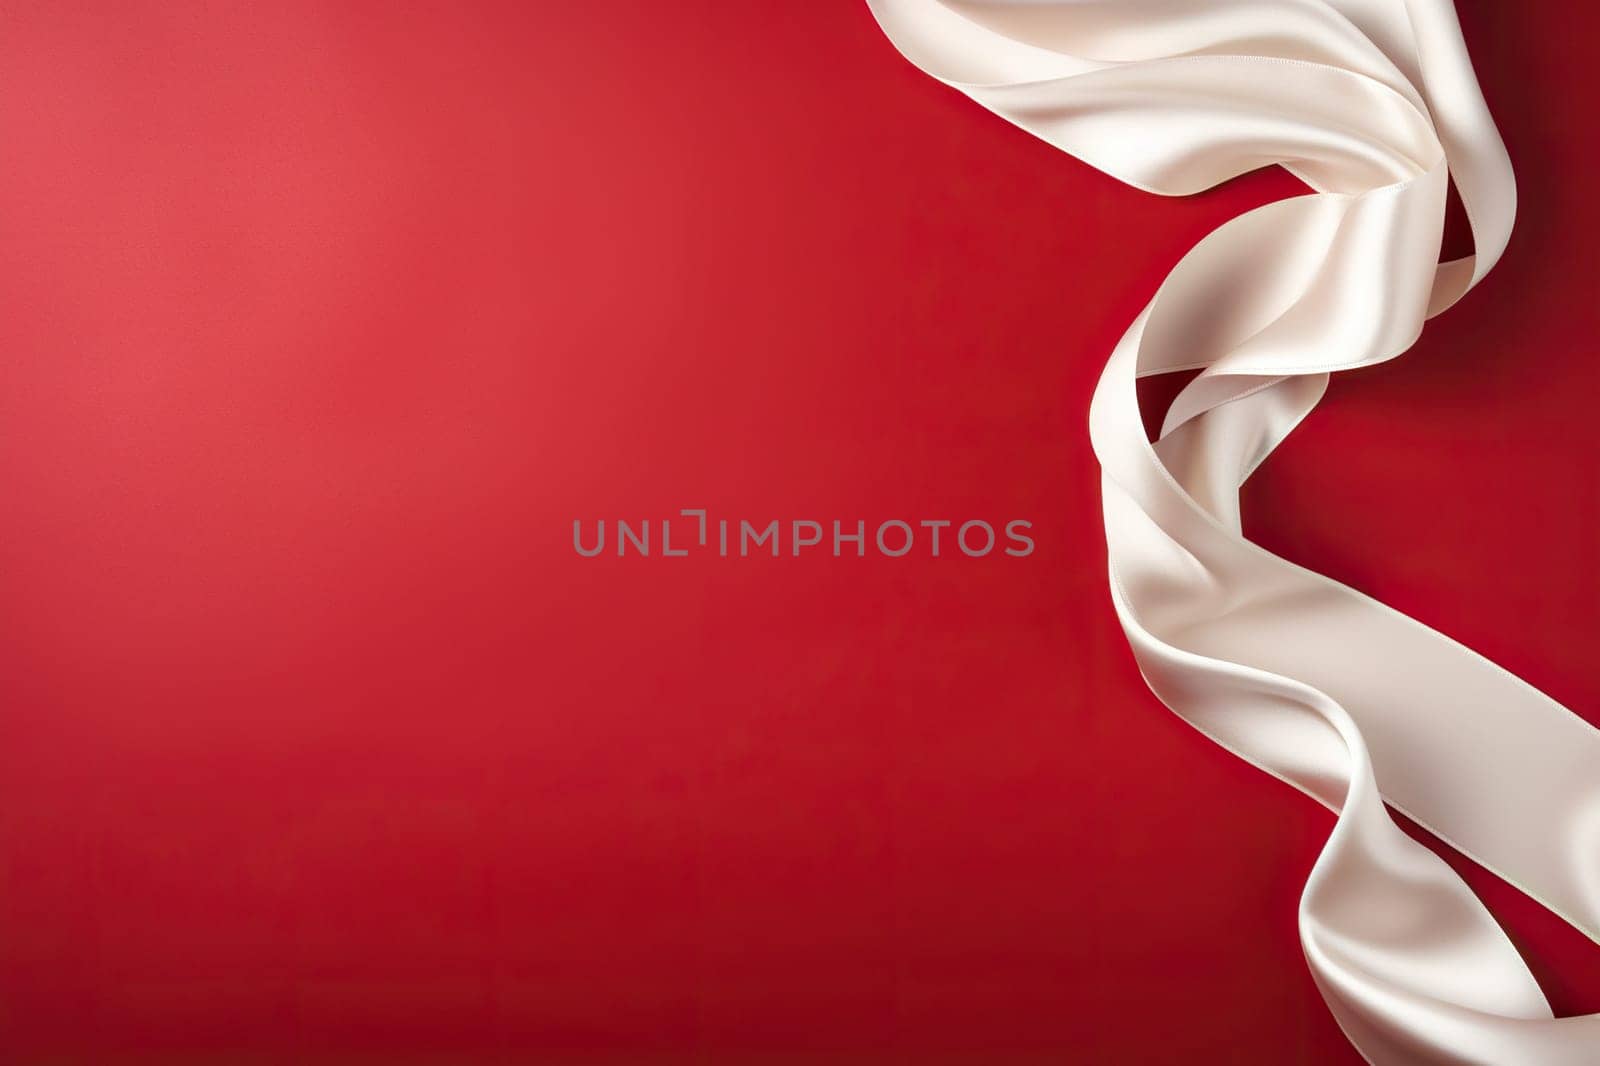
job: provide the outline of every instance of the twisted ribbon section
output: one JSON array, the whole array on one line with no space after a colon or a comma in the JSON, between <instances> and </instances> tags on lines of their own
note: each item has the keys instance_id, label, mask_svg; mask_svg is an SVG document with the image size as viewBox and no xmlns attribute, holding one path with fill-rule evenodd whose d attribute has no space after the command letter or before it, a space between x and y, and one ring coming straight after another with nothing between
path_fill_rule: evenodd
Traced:
<instances>
[{"instance_id":1,"label":"twisted ribbon section","mask_svg":"<svg viewBox=\"0 0 1600 1066\"><path fill-rule=\"evenodd\" d=\"M1390 359L1414 343L1426 319L1448 307L1484 276L1505 248L1516 208L1510 163L1477 84L1450 0L867 0L882 28L912 63L1027 131L1125 182L1161 195L1188 195L1267 164L1282 165L1314 191L1237 216L1200 242L1174 269L1110 356L1090 408L1091 437L1101 465L1112 599L1147 682L1163 703L1218 743L1333 808L1339 817L1300 900L1300 937L1316 983L1348 1037L1372 1063L1600 1064L1600 1015L1556 1019L1525 964L1485 907L1441 859L1394 825L1385 801L1600 940L1600 733L1533 688L1450 639L1349 588L1272 555L1241 536L1239 487L1322 397L1330 373ZM1144 430L1134 383L1140 376L1195 369L1152 444ZM1475 255L1439 264L1447 185L1452 176L1471 224Z\"/></svg>"}]
</instances>

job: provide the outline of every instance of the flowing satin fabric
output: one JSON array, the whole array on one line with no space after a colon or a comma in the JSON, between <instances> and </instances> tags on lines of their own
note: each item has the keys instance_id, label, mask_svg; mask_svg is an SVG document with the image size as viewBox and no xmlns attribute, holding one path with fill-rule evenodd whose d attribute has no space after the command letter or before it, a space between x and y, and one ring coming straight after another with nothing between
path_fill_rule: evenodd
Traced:
<instances>
[{"instance_id":1,"label":"flowing satin fabric","mask_svg":"<svg viewBox=\"0 0 1600 1066\"><path fill-rule=\"evenodd\" d=\"M1300 935L1313 976L1346 1034L1371 1063L1600 1064L1600 1015L1556 1019L1523 961L1485 907L1443 861L1392 823L1386 801L1600 940L1600 731L1471 650L1355 591L1267 553L1240 535L1239 486L1322 397L1329 373L1393 358L1414 343L1424 323L1484 277L1506 245L1516 206L1510 162L1478 88L1450 0L867 0L884 31L912 63L1020 127L1125 182L1162 195L1187 195L1267 164L1283 165L1315 191L1240 215L1201 241L1173 270L1109 359L1090 409L1091 438L1101 463L1112 598L1146 680L1163 703L1217 742L1339 812L1300 901ZM1144 431L1134 384L1138 376L1201 368L1176 399L1153 446ZM1438 263L1448 178L1453 177L1470 221L1476 255Z\"/></svg>"}]
</instances>

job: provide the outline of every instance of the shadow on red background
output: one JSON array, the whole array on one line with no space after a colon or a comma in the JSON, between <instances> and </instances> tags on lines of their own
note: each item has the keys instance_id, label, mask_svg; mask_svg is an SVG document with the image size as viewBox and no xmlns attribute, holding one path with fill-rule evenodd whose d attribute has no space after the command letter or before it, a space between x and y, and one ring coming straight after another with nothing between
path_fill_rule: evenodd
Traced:
<instances>
[{"instance_id":1,"label":"shadow on red background","mask_svg":"<svg viewBox=\"0 0 1600 1066\"><path fill-rule=\"evenodd\" d=\"M12 1064L345 1063L1356 1063L1305 974L1294 932L1297 892L1331 822L1322 810L1184 729L1143 689L1109 607L1086 401L1108 349L1182 251L1225 218L1297 187L1271 172L1185 202L1147 198L1031 140L907 67L856 2L819 4L286 4L280 12L214 4L16 3L0 15L4 222L0 246L0 1059ZM1600 460L1593 445L1595 255L1593 9L1573 2L1531 13L1463 0L1463 23L1522 182L1519 230L1498 272L1397 363L1351 375L1247 491L1247 528L1266 545L1434 623L1595 719ZM577 558L571 521L660 519L688 506L736 519L1032 519L1039 548L1031 558ZM1474 872L1562 1012L1600 1009L1600 951L1509 889Z\"/></svg>"}]
</instances>

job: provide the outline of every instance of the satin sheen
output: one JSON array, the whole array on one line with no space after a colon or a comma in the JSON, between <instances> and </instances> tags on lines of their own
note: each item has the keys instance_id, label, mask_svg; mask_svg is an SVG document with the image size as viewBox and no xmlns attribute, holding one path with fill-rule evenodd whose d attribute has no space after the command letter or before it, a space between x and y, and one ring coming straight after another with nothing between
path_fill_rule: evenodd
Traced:
<instances>
[{"instance_id":1,"label":"satin sheen","mask_svg":"<svg viewBox=\"0 0 1600 1066\"><path fill-rule=\"evenodd\" d=\"M1223 746L1337 810L1338 820L1301 896L1299 934L1315 981L1347 1036L1371 1063L1600 1064L1600 1015L1556 1019L1520 956L1487 910L1446 863L1393 824L1386 801L1600 941L1600 731L1484 658L1362 594L1270 554L1241 536L1239 487L1320 400L1330 373L1391 359L1412 346L1427 318L1447 308L1491 270L1510 237L1516 194L1510 163L1479 89L1449 0L867 0L882 28L908 60L1013 123L1120 180L1160 195L1188 195L1264 165L1282 165L1315 191L1242 214L1208 235L1176 266L1111 355L1090 408L1091 439L1101 463L1112 598L1146 680L1166 706ZM1171 405L1155 444L1146 435L1134 384L1139 376L1200 369ZM1475 255L1439 264L1447 184L1453 178L1471 224Z\"/></svg>"}]
</instances>

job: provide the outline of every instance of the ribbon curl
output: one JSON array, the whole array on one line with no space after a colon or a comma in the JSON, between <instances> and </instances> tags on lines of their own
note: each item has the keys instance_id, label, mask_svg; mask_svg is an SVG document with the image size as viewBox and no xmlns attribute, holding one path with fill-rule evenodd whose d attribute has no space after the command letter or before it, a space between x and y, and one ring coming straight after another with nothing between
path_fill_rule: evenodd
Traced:
<instances>
[{"instance_id":1,"label":"ribbon curl","mask_svg":"<svg viewBox=\"0 0 1600 1066\"><path fill-rule=\"evenodd\" d=\"M919 68L1032 134L1122 181L1159 195L1189 195L1264 165L1282 165L1314 191L1241 214L1206 237L1172 271L1109 358L1090 407L1090 434L1101 465L1112 599L1147 683L1168 707L1224 747L1323 802L1339 815L1300 899L1299 932L1311 972L1344 1033L1373 1064L1466 1063L1561 1066L1600 1063L1600 1015L1556 1019L1527 967L1493 917L1449 866L1393 823L1387 802L1600 941L1600 731L1490 661L1361 593L1272 555L1241 536L1239 487L1321 399L1330 373L1392 359L1413 345L1426 319L1450 306L1488 272L1506 246L1516 209L1511 163L1479 90L1450 0L867 0L888 38ZM1140 376L1199 369L1173 402L1153 445L1145 432L1134 384ZM1471 224L1475 255L1438 263L1448 183L1453 178Z\"/></svg>"}]
</instances>

